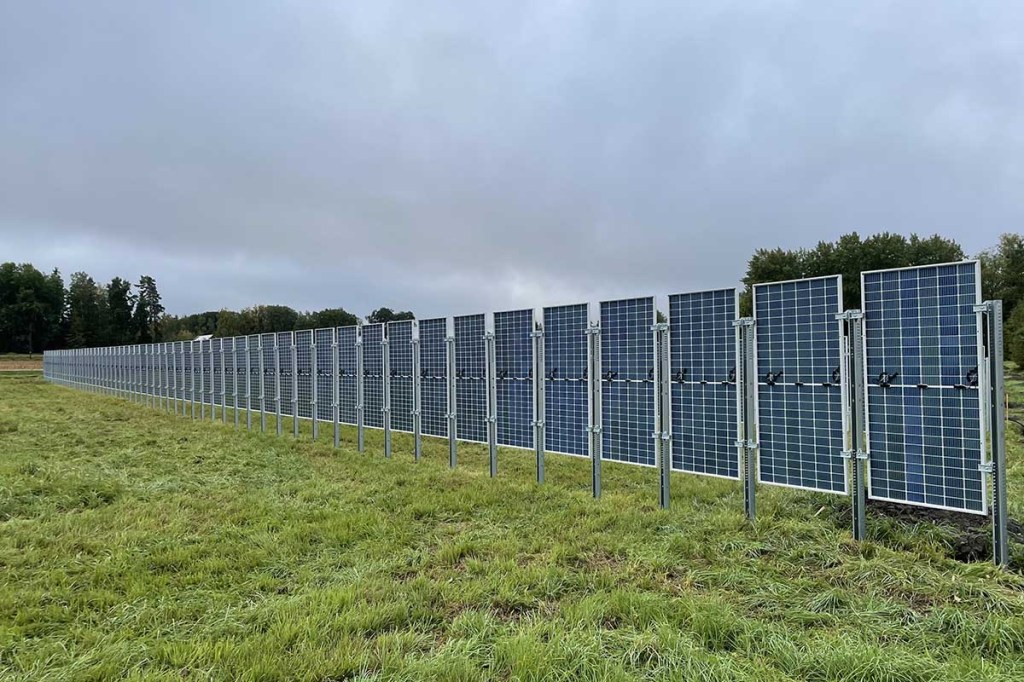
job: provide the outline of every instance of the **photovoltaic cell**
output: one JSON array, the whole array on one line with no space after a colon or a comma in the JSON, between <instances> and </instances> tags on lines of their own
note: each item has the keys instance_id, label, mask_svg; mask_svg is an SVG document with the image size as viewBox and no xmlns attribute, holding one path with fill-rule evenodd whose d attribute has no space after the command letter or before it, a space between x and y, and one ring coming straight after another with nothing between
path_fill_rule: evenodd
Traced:
<instances>
[{"instance_id":1,"label":"photovoltaic cell","mask_svg":"<svg viewBox=\"0 0 1024 682\"><path fill-rule=\"evenodd\" d=\"M533 429L533 348L534 314L532 309L494 313L495 333L495 360L497 404L497 442L501 445L525 448L532 448L534 444Z\"/></svg>"},{"instance_id":2,"label":"photovoltaic cell","mask_svg":"<svg viewBox=\"0 0 1024 682\"><path fill-rule=\"evenodd\" d=\"M257 334L247 336L247 351L249 359L249 402L248 407L252 410L258 412L264 409L262 398L263 392L263 372L261 368L261 360L263 353L261 347L261 337Z\"/></svg>"},{"instance_id":3,"label":"photovoltaic cell","mask_svg":"<svg viewBox=\"0 0 1024 682\"><path fill-rule=\"evenodd\" d=\"M981 302L979 262L961 263L862 273L867 385L869 464L869 491L872 498L975 513L987 513L984 477L978 468L985 458L979 393L980 337L974 306Z\"/></svg>"},{"instance_id":4,"label":"photovoltaic cell","mask_svg":"<svg viewBox=\"0 0 1024 682\"><path fill-rule=\"evenodd\" d=\"M247 365L248 349L247 347L248 341L247 337L234 337L235 371L236 409L248 409L248 397L250 388L248 382Z\"/></svg>"},{"instance_id":5,"label":"photovoltaic cell","mask_svg":"<svg viewBox=\"0 0 1024 682\"><path fill-rule=\"evenodd\" d=\"M285 416L291 416L294 412L293 383L295 378L293 374L292 361L292 355L294 340L294 332L278 332L276 336L278 360L278 372L280 412Z\"/></svg>"},{"instance_id":6,"label":"photovoltaic cell","mask_svg":"<svg viewBox=\"0 0 1024 682\"><path fill-rule=\"evenodd\" d=\"M652 326L655 322L654 298L648 297L601 303L602 419L602 459L649 466L656 465L653 434L655 428L654 409L654 344Z\"/></svg>"},{"instance_id":7,"label":"photovoltaic cell","mask_svg":"<svg viewBox=\"0 0 1024 682\"><path fill-rule=\"evenodd\" d=\"M213 376L211 369L212 344L211 340L205 340L200 342L200 354L202 385L202 390L201 401L212 405ZM144 362L148 362L147 357L143 356Z\"/></svg>"},{"instance_id":8,"label":"photovoltaic cell","mask_svg":"<svg viewBox=\"0 0 1024 682\"><path fill-rule=\"evenodd\" d=\"M760 443L759 480L765 483L836 493L846 493L846 467L842 455L844 449L842 393L841 323L834 318L841 310L841 277L829 277L754 285L754 310L757 327L758 410Z\"/></svg>"},{"instance_id":9,"label":"photovoltaic cell","mask_svg":"<svg viewBox=\"0 0 1024 682\"><path fill-rule=\"evenodd\" d=\"M212 339L210 343L211 361L208 365L208 370L212 374L211 383L213 393L212 398L212 404L218 405L222 405L223 377L221 370L222 366L221 363L223 355L222 344L222 339Z\"/></svg>"},{"instance_id":10,"label":"photovoltaic cell","mask_svg":"<svg viewBox=\"0 0 1024 682\"><path fill-rule=\"evenodd\" d=\"M737 291L733 288L669 296L670 355L672 417L672 468L678 471L738 479L739 456L736 444L738 433L736 367L736 332L733 324L737 317Z\"/></svg>"},{"instance_id":11,"label":"photovoltaic cell","mask_svg":"<svg viewBox=\"0 0 1024 682\"><path fill-rule=\"evenodd\" d=\"M296 366L296 376L297 398L296 409L300 418L312 419L312 405L313 401L312 388L312 348L313 334L312 330L294 331Z\"/></svg>"},{"instance_id":12,"label":"photovoltaic cell","mask_svg":"<svg viewBox=\"0 0 1024 682\"><path fill-rule=\"evenodd\" d=\"M184 342L174 342L175 363L176 395L177 400L184 400L187 396L185 378L186 374L185 365L185 359L186 355ZM125 361L124 354L127 350L123 347L120 351L122 354L119 360L121 376L123 381L125 366Z\"/></svg>"},{"instance_id":13,"label":"photovoltaic cell","mask_svg":"<svg viewBox=\"0 0 1024 682\"><path fill-rule=\"evenodd\" d=\"M235 337L230 337L221 340L221 348L223 363L222 367L223 383L223 397L222 404L227 408L235 408L235 383L236 379L235 368Z\"/></svg>"},{"instance_id":14,"label":"photovoltaic cell","mask_svg":"<svg viewBox=\"0 0 1024 682\"><path fill-rule=\"evenodd\" d=\"M545 385L545 450L553 452L583 456L588 456L587 436L588 414L588 390L587 367L588 361L586 331L588 327L588 304L576 304L545 308L543 312L544 327Z\"/></svg>"},{"instance_id":15,"label":"photovoltaic cell","mask_svg":"<svg viewBox=\"0 0 1024 682\"><path fill-rule=\"evenodd\" d=\"M269 415L277 412L277 383L278 379L276 369L277 347L277 335L273 333L265 333L260 336L263 368L262 387L262 396L263 410Z\"/></svg>"},{"instance_id":16,"label":"photovoltaic cell","mask_svg":"<svg viewBox=\"0 0 1024 682\"><path fill-rule=\"evenodd\" d=\"M456 367L457 435L460 441L487 442L487 398L485 328L485 315L480 314L454 317L454 326Z\"/></svg>"},{"instance_id":17,"label":"photovoltaic cell","mask_svg":"<svg viewBox=\"0 0 1024 682\"><path fill-rule=\"evenodd\" d=\"M339 421L346 424L356 424L357 378L357 355L356 344L358 336L358 328L355 326L337 327L338 358L339 414Z\"/></svg>"},{"instance_id":18,"label":"photovoltaic cell","mask_svg":"<svg viewBox=\"0 0 1024 682\"><path fill-rule=\"evenodd\" d=\"M413 428L412 418L413 404L413 351L412 347L413 321L388 322L388 348L390 365L391 425L393 430L412 433Z\"/></svg>"},{"instance_id":19,"label":"photovoltaic cell","mask_svg":"<svg viewBox=\"0 0 1024 682\"><path fill-rule=\"evenodd\" d=\"M420 321L419 326L420 341L421 399L421 429L424 434L440 437L448 437L447 407L446 348L445 342L446 332L446 320L441 318Z\"/></svg>"},{"instance_id":20,"label":"photovoltaic cell","mask_svg":"<svg viewBox=\"0 0 1024 682\"><path fill-rule=\"evenodd\" d=\"M362 337L364 380L364 426L383 429L383 354L384 348L383 343L384 324L371 324L362 326Z\"/></svg>"},{"instance_id":21,"label":"photovoltaic cell","mask_svg":"<svg viewBox=\"0 0 1024 682\"><path fill-rule=\"evenodd\" d=\"M334 346L334 329L317 329L314 334L316 349L316 418L320 421L333 421L333 409L335 377L333 357L336 350Z\"/></svg>"}]
</instances>

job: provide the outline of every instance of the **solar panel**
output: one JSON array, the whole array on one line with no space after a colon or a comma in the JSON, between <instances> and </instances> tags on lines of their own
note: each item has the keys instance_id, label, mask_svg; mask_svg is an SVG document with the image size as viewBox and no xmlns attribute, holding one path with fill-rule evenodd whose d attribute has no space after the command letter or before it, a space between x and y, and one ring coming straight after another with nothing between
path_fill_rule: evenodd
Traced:
<instances>
[{"instance_id":1,"label":"solar panel","mask_svg":"<svg viewBox=\"0 0 1024 682\"><path fill-rule=\"evenodd\" d=\"M959 511L987 513L984 475L978 469L985 458L979 390L981 337L974 306L981 302L980 263L972 262L863 273L862 280L867 387L869 466L869 493L872 498Z\"/></svg>"},{"instance_id":2,"label":"solar panel","mask_svg":"<svg viewBox=\"0 0 1024 682\"><path fill-rule=\"evenodd\" d=\"M333 406L334 400L334 388L336 384L336 379L334 375L334 355L336 351L334 337L335 329L315 329L314 336L316 347L316 420L333 422L334 418Z\"/></svg>"},{"instance_id":3,"label":"solar panel","mask_svg":"<svg viewBox=\"0 0 1024 682\"><path fill-rule=\"evenodd\" d=\"M309 330L294 331L296 368L296 375L295 379L297 397L296 410L300 418L312 419L313 390L312 369L312 353L313 331Z\"/></svg>"},{"instance_id":4,"label":"solar panel","mask_svg":"<svg viewBox=\"0 0 1024 682\"><path fill-rule=\"evenodd\" d=\"M248 367L249 373L249 401L248 406L251 411L262 412L264 408L262 399L263 391L263 371L261 364L263 354L260 346L261 338L259 334L255 334L247 336L247 350L249 361Z\"/></svg>"},{"instance_id":5,"label":"solar panel","mask_svg":"<svg viewBox=\"0 0 1024 682\"><path fill-rule=\"evenodd\" d=\"M292 357L294 341L294 332L277 332L277 340L279 396L279 408L281 415L290 416L294 414L294 385L295 380L292 363Z\"/></svg>"},{"instance_id":6,"label":"solar panel","mask_svg":"<svg viewBox=\"0 0 1024 682\"><path fill-rule=\"evenodd\" d=\"M175 357L176 365L175 369L176 379L176 395L179 400L183 401L187 399L186 378L186 352L185 343L180 341L175 343ZM125 371L126 363L126 355L127 349L122 348L120 361L121 365L121 380L122 388L124 388Z\"/></svg>"},{"instance_id":7,"label":"solar panel","mask_svg":"<svg viewBox=\"0 0 1024 682\"><path fill-rule=\"evenodd\" d=\"M456 389L457 438L461 440L483 443L487 441L487 392L486 369L485 314L454 317Z\"/></svg>"},{"instance_id":8,"label":"solar panel","mask_svg":"<svg viewBox=\"0 0 1024 682\"><path fill-rule=\"evenodd\" d=\"M262 406L265 414L277 414L277 399L278 380L277 373L277 335L273 333L263 333L261 339L263 373L262 384Z\"/></svg>"},{"instance_id":9,"label":"solar panel","mask_svg":"<svg viewBox=\"0 0 1024 682\"><path fill-rule=\"evenodd\" d=\"M234 402L236 409L236 424L238 419L238 411L248 408L248 396L249 392L247 364L248 354L247 337L234 337L234 363L233 367L235 396Z\"/></svg>"},{"instance_id":10,"label":"solar panel","mask_svg":"<svg viewBox=\"0 0 1024 682\"><path fill-rule=\"evenodd\" d=\"M387 329L390 366L391 427L395 430L412 433L413 427L413 350L412 343L414 322L407 321L390 322Z\"/></svg>"},{"instance_id":11,"label":"solar panel","mask_svg":"<svg viewBox=\"0 0 1024 682\"><path fill-rule=\"evenodd\" d=\"M736 381L736 333L733 323L737 318L737 289L731 288L718 290L672 295L669 300L671 396L672 404L672 468L679 471L735 479L739 478L738 426L737 408L739 396Z\"/></svg>"},{"instance_id":12,"label":"solar panel","mask_svg":"<svg viewBox=\"0 0 1024 682\"><path fill-rule=\"evenodd\" d=\"M543 312L544 327L545 389L545 449L551 452L583 456L588 456L587 432L589 404L587 370L588 358L586 333L588 326L589 307L586 303L545 308Z\"/></svg>"},{"instance_id":13,"label":"solar panel","mask_svg":"<svg viewBox=\"0 0 1024 682\"><path fill-rule=\"evenodd\" d=\"M201 403L204 407L207 405L211 406L211 413L212 411L213 374L211 370L212 360L212 340L205 340L200 342L200 352L201 356L200 360L201 388Z\"/></svg>"},{"instance_id":14,"label":"solar panel","mask_svg":"<svg viewBox=\"0 0 1024 682\"><path fill-rule=\"evenodd\" d=\"M384 369L383 362L383 352L384 324L369 324L362 327L364 382L364 399L365 403L364 418L365 426L373 428L383 428Z\"/></svg>"},{"instance_id":15,"label":"solar panel","mask_svg":"<svg viewBox=\"0 0 1024 682\"><path fill-rule=\"evenodd\" d=\"M497 442L501 445L524 448L534 448L533 418L533 353L534 311L530 309L494 313L496 390L497 398Z\"/></svg>"},{"instance_id":16,"label":"solar panel","mask_svg":"<svg viewBox=\"0 0 1024 682\"><path fill-rule=\"evenodd\" d=\"M446 320L442 318L423 320L419 322L421 376L422 432L427 435L442 437L448 437L447 409L447 385L446 370L447 360L445 339L446 335Z\"/></svg>"},{"instance_id":17,"label":"solar panel","mask_svg":"<svg viewBox=\"0 0 1024 682\"><path fill-rule=\"evenodd\" d=\"M835 317L841 310L841 277L828 277L754 285L754 309L757 339L758 407L760 451L759 462L759 481L766 483L826 492L845 493L847 489L844 449L844 420L842 401L841 323Z\"/></svg>"},{"instance_id":18,"label":"solar panel","mask_svg":"<svg viewBox=\"0 0 1024 682\"><path fill-rule=\"evenodd\" d=\"M339 419L341 423L356 425L357 377L357 355L356 344L358 336L358 329L355 325L337 328L338 355Z\"/></svg>"},{"instance_id":19,"label":"solar panel","mask_svg":"<svg viewBox=\"0 0 1024 682\"><path fill-rule=\"evenodd\" d=\"M222 372L222 364L223 352L221 339L214 339L210 341L211 353L211 384L212 390L211 403L215 405L221 406L223 397L223 386L224 378Z\"/></svg>"},{"instance_id":20,"label":"solar panel","mask_svg":"<svg viewBox=\"0 0 1024 682\"><path fill-rule=\"evenodd\" d=\"M235 356L235 339L232 337L221 339L221 345L222 361L221 370L223 379L222 386L222 404L226 412L228 408L234 408L235 374L234 368Z\"/></svg>"},{"instance_id":21,"label":"solar panel","mask_svg":"<svg viewBox=\"0 0 1024 682\"><path fill-rule=\"evenodd\" d=\"M602 422L602 459L654 467L656 460L653 435L655 428L654 383L654 343L652 326L656 321L653 297L601 302Z\"/></svg>"}]
</instances>

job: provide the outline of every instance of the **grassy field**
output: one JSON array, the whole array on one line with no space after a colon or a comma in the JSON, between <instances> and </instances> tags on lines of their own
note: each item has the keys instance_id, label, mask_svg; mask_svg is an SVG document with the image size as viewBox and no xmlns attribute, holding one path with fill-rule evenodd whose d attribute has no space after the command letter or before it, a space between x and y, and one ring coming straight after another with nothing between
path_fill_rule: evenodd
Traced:
<instances>
[{"instance_id":1,"label":"grassy field","mask_svg":"<svg viewBox=\"0 0 1024 682\"><path fill-rule=\"evenodd\" d=\"M20 354L6 353L0 355L0 371L29 370L42 370L43 358L42 354Z\"/></svg>"},{"instance_id":2,"label":"grassy field","mask_svg":"<svg viewBox=\"0 0 1024 682\"><path fill-rule=\"evenodd\" d=\"M364 454L356 453L349 430L342 449L302 439L236 431L232 425L187 420L115 399L49 386L36 376L0 376L0 678L7 680L1004 680L1024 680L1024 578L1019 572L951 559L965 528L870 514L871 540L859 545L850 539L847 500L761 486L757 524L746 524L737 483L675 475L671 511L657 509L657 472L606 464L603 499L590 499L587 461L550 456L547 484L535 485L530 453L501 451L499 478L489 479L484 448L463 446L458 470L448 470L446 444L428 439L423 462L411 462L409 441L399 435L390 462L373 435ZM1024 514L1021 439L1014 427L1010 435L1012 513ZM1011 398L1024 403L1024 384L1014 382ZM1013 556L1019 571L1024 554L1017 544Z\"/></svg>"}]
</instances>

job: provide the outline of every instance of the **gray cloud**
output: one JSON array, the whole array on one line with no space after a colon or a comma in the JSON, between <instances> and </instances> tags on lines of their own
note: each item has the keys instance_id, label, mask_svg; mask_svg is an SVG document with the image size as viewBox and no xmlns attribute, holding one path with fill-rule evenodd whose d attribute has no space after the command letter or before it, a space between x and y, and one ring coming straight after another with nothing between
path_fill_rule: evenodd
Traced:
<instances>
[{"instance_id":1,"label":"gray cloud","mask_svg":"<svg viewBox=\"0 0 1024 682\"><path fill-rule=\"evenodd\" d=\"M764 2L252 3L34 2L0 7L0 258L88 271L98 277L155 275L172 313L276 301L304 309L340 305L361 313L381 304L432 315L642 293L667 293L736 283L756 246L805 246L852 230L938 233L957 239L972 253L993 244L1001 232L1019 230L1024 212L1024 71L1024 9L1013 3Z\"/></svg>"}]
</instances>

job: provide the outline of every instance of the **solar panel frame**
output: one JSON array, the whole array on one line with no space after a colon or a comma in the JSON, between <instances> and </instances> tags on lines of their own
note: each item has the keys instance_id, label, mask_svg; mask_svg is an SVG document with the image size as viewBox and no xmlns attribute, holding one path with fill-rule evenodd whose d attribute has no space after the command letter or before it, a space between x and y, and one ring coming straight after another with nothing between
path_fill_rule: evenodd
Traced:
<instances>
[{"instance_id":1,"label":"solar panel frame","mask_svg":"<svg viewBox=\"0 0 1024 682\"><path fill-rule=\"evenodd\" d=\"M382 323L362 325L364 388L364 426L371 428L384 429L384 369L383 354L385 350L384 339L384 327Z\"/></svg>"},{"instance_id":2,"label":"solar panel frame","mask_svg":"<svg viewBox=\"0 0 1024 682\"><path fill-rule=\"evenodd\" d=\"M321 328L314 331L314 338L316 350L316 406L315 413L316 419L322 422L334 422L334 392L337 380L334 374L334 357L336 353L335 340L336 328Z\"/></svg>"},{"instance_id":3,"label":"solar panel frame","mask_svg":"<svg viewBox=\"0 0 1024 682\"><path fill-rule=\"evenodd\" d=\"M290 331L276 333L277 350L278 394L278 408L281 416L293 416L295 405L295 378L292 364L294 340L294 332Z\"/></svg>"},{"instance_id":4,"label":"solar panel frame","mask_svg":"<svg viewBox=\"0 0 1024 682\"><path fill-rule=\"evenodd\" d=\"M842 310L842 277L838 275L825 276L758 284L753 286L753 307L756 326L755 376L757 380L755 415L759 440L757 470L759 483L841 495L849 494L848 468L842 454L847 448L846 411L843 406L847 383L842 352L843 322L835 318ZM769 385L762 370L782 373ZM776 298L790 306L776 306L774 318L768 314ZM816 347L801 346L801 330ZM767 358L772 351L778 353L778 358Z\"/></svg>"},{"instance_id":5,"label":"solar panel frame","mask_svg":"<svg viewBox=\"0 0 1024 682\"><path fill-rule=\"evenodd\" d=\"M313 348L313 330L308 329L304 330L295 330L294 335L295 350L294 354L295 362L295 383L296 403L295 410L299 418L312 420L313 416L313 360L312 356Z\"/></svg>"},{"instance_id":6,"label":"solar panel frame","mask_svg":"<svg viewBox=\"0 0 1024 682\"><path fill-rule=\"evenodd\" d=\"M456 360L456 431L458 440L481 443L487 443L487 373L486 344L484 336L486 332L486 314L475 314L454 317L455 356Z\"/></svg>"},{"instance_id":7,"label":"solar panel frame","mask_svg":"<svg viewBox=\"0 0 1024 682\"><path fill-rule=\"evenodd\" d=\"M742 397L736 378L738 355L735 321L739 318L739 292L735 287L669 295L669 327L672 423L671 468L675 471L735 480L740 479L741 450L736 444L740 439L739 408Z\"/></svg>"},{"instance_id":8,"label":"solar panel frame","mask_svg":"<svg viewBox=\"0 0 1024 682\"><path fill-rule=\"evenodd\" d=\"M656 424L654 379L655 341L652 327L657 321L654 297L639 297L600 302L601 323L602 459L641 466L654 467L657 463L654 438Z\"/></svg>"},{"instance_id":9,"label":"solar panel frame","mask_svg":"<svg viewBox=\"0 0 1024 682\"><path fill-rule=\"evenodd\" d=\"M419 333L421 385L421 427L423 435L448 438L447 354L446 339L447 318L433 318L419 321Z\"/></svg>"},{"instance_id":10,"label":"solar panel frame","mask_svg":"<svg viewBox=\"0 0 1024 682\"><path fill-rule=\"evenodd\" d=\"M223 378L222 387L222 404L224 408L225 420L228 407L233 409L236 407L235 400L236 396L235 391L236 376L235 357L235 337L228 337L221 339L221 345L222 361L221 370Z\"/></svg>"},{"instance_id":11,"label":"solar panel frame","mask_svg":"<svg viewBox=\"0 0 1024 682\"><path fill-rule=\"evenodd\" d=\"M277 333L264 333L260 335L262 364L262 385L261 402L262 410L265 416L280 414L278 406L277 345Z\"/></svg>"},{"instance_id":12,"label":"solar panel frame","mask_svg":"<svg viewBox=\"0 0 1024 682\"><path fill-rule=\"evenodd\" d=\"M212 339L210 343L211 353L211 375L212 405L217 406L223 406L222 395L224 379L222 372L222 363L223 352L221 339Z\"/></svg>"},{"instance_id":13,"label":"solar panel frame","mask_svg":"<svg viewBox=\"0 0 1024 682\"><path fill-rule=\"evenodd\" d=\"M358 326L353 326L338 327L336 331L337 337L338 370L339 374L337 378L338 384L339 421L344 424L355 425L357 421L356 407L357 401L357 373L358 369L357 354Z\"/></svg>"},{"instance_id":14,"label":"solar panel frame","mask_svg":"<svg viewBox=\"0 0 1024 682\"><path fill-rule=\"evenodd\" d=\"M502 446L529 449L534 449L534 413L533 336L536 326L534 309L522 309L494 313L496 404L497 443Z\"/></svg>"},{"instance_id":15,"label":"solar panel frame","mask_svg":"<svg viewBox=\"0 0 1024 682\"><path fill-rule=\"evenodd\" d=\"M989 496L987 477L980 469L989 459L986 445L984 331L974 307L982 302L980 261L970 261L864 272L861 276L864 343L865 403L867 407L868 497L908 505L984 515L988 514ZM879 374L898 370L888 389L879 386ZM978 387L968 386L967 373L976 372Z\"/></svg>"},{"instance_id":16,"label":"solar panel frame","mask_svg":"<svg viewBox=\"0 0 1024 682\"><path fill-rule=\"evenodd\" d=\"M587 332L590 315L588 303L544 307L542 315L543 321L545 373L545 452L583 457L590 457L587 429L589 424L589 382L587 374L588 358Z\"/></svg>"},{"instance_id":17,"label":"solar panel frame","mask_svg":"<svg viewBox=\"0 0 1024 682\"><path fill-rule=\"evenodd\" d=\"M413 334L415 323L411 320L388 322L387 327L390 382L390 409L391 429L412 434L414 401L413 396Z\"/></svg>"}]
</instances>

